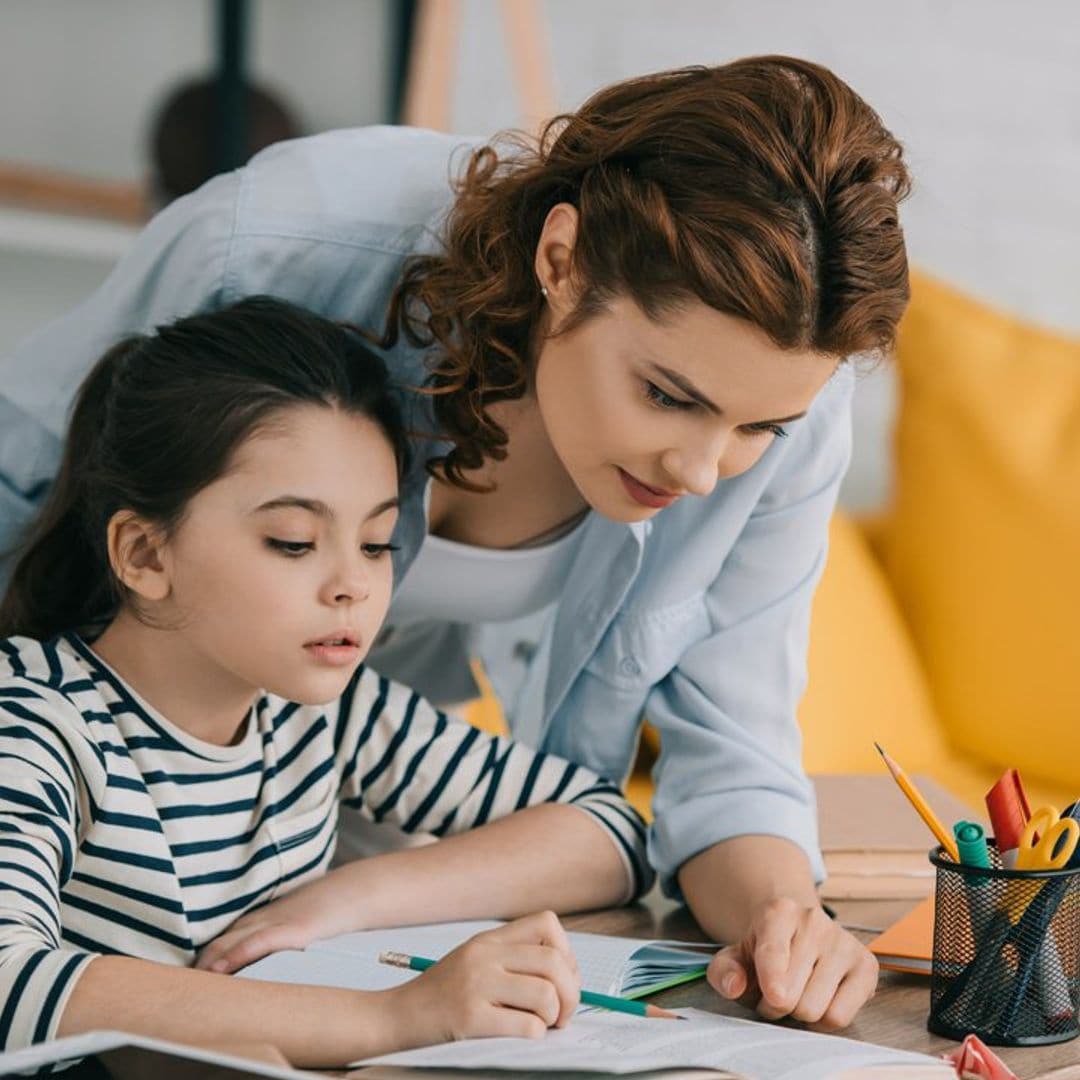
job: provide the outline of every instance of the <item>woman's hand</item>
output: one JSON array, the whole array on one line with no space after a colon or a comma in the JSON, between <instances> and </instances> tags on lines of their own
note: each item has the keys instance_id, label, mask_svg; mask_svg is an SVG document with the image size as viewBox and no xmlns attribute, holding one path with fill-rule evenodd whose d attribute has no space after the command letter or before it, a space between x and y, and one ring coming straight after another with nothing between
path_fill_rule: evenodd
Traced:
<instances>
[{"instance_id":1,"label":"woman's hand","mask_svg":"<svg viewBox=\"0 0 1080 1080\"><path fill-rule=\"evenodd\" d=\"M709 965L707 980L724 998L737 999L768 1020L789 1016L825 1031L846 1027L877 988L878 963L871 953L854 937L826 915L819 905L807 907L788 899L776 899L758 909L742 942L720 950Z\"/></svg>"},{"instance_id":2,"label":"woman's hand","mask_svg":"<svg viewBox=\"0 0 1080 1080\"><path fill-rule=\"evenodd\" d=\"M361 894L347 887L339 877L341 871L332 871L321 878L240 917L223 933L203 948L196 959L195 968L230 974L273 952L288 949L303 949L313 941L360 928Z\"/></svg>"},{"instance_id":3,"label":"woman's hand","mask_svg":"<svg viewBox=\"0 0 1080 1080\"><path fill-rule=\"evenodd\" d=\"M468 940L420 976L386 993L397 996L395 1014L408 1020L398 1036L402 1046L417 1046L466 1038L504 1036L539 1038L551 1027L564 1027L580 1001L580 979L576 961L559 920L551 911L526 916Z\"/></svg>"}]
</instances>

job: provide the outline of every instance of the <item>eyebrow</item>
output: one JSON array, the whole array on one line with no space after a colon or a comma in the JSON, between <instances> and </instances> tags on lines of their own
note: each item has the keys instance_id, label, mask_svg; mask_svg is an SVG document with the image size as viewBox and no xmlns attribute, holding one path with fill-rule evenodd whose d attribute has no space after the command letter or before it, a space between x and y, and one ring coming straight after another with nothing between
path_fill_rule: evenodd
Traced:
<instances>
[{"instance_id":1,"label":"eyebrow","mask_svg":"<svg viewBox=\"0 0 1080 1080\"><path fill-rule=\"evenodd\" d=\"M717 416L723 416L723 410L697 389L692 383L679 373L657 363L653 362L649 365L690 398ZM762 426L770 424L781 424L791 422L807 416L805 411L785 417L767 420L756 421L751 426Z\"/></svg>"},{"instance_id":2,"label":"eyebrow","mask_svg":"<svg viewBox=\"0 0 1080 1080\"><path fill-rule=\"evenodd\" d=\"M335 515L330 507L320 500L291 495L285 495L270 500L255 508L251 513L256 513L284 508L298 508L309 512L317 516L327 519L333 519ZM366 515L365 521L371 520L392 509L398 508L399 500L396 496L378 504Z\"/></svg>"}]
</instances>

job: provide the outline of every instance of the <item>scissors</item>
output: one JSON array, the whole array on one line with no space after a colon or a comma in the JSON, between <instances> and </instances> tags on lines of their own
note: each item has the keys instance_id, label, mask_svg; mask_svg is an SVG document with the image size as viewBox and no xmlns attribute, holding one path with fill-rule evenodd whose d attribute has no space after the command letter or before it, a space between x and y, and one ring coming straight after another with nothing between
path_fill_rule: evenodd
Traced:
<instances>
[{"instance_id":1,"label":"scissors","mask_svg":"<svg viewBox=\"0 0 1080 1080\"><path fill-rule=\"evenodd\" d=\"M1019 870L1043 870L1060 869L1068 864L1080 840L1080 824L1071 817L1061 817L1053 806L1043 806L1033 813L1025 825L1020 838L1015 867Z\"/></svg>"}]
</instances>

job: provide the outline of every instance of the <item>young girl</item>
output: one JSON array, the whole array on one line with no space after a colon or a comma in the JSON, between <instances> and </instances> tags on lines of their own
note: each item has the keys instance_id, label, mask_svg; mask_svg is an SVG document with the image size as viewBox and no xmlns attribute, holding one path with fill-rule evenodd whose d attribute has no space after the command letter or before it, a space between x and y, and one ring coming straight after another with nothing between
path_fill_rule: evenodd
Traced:
<instances>
[{"instance_id":1,"label":"young girl","mask_svg":"<svg viewBox=\"0 0 1080 1080\"><path fill-rule=\"evenodd\" d=\"M0 613L0 1031L5 1048L107 1026L188 1042L249 1043L273 1035L288 1060L303 1066L334 1066L374 1053L468 1035L537 1035L571 1015L578 993L574 962L554 915L532 916L476 938L414 981L391 992L371 993L262 983L191 968L201 949L241 915L325 873L334 851L339 803L369 818L449 837L437 844L372 859L329 874L315 898L322 931L616 904L648 887L642 824L614 787L587 770L456 723L361 664L388 608L392 581L391 545L406 441L381 363L350 331L278 301L258 297L124 341L99 360L79 394L58 479L19 561Z\"/></svg>"}]
</instances>

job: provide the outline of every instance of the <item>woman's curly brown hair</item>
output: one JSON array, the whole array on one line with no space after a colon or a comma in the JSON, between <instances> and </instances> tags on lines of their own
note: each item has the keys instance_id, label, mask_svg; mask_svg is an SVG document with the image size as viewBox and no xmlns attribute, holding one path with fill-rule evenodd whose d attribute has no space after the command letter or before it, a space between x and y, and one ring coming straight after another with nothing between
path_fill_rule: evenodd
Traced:
<instances>
[{"instance_id":1,"label":"woman's curly brown hair","mask_svg":"<svg viewBox=\"0 0 1080 1080\"><path fill-rule=\"evenodd\" d=\"M506 433L487 411L493 402L520 397L527 391L543 302L534 273L535 251L547 214L556 203L569 202L580 214L572 267L580 292L575 309L557 330L563 334L597 312L615 295L628 295L652 318L692 299L757 325L782 349L812 349L828 355L880 354L890 348L908 299L907 260L896 206L911 187L900 145L873 110L844 82L825 68L803 60L773 56L659 73L621 82L596 93L579 111L550 120L538 141L505 137L474 151L457 187L441 253L410 261L391 299L383 344L391 347L401 334L416 346L435 346L427 391L434 395L435 417L455 447L429 464L462 488L481 490L463 474L506 454Z\"/></svg>"}]
</instances>

